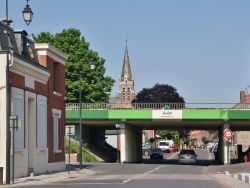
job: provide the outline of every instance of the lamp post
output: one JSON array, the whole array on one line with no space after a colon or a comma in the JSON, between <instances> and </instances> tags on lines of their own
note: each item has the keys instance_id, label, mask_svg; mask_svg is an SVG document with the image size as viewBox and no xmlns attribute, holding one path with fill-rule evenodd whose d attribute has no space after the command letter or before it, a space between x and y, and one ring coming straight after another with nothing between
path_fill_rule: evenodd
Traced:
<instances>
[{"instance_id":1,"label":"lamp post","mask_svg":"<svg viewBox=\"0 0 250 188\"><path fill-rule=\"evenodd\" d=\"M29 6L28 1L30 0L26 0L27 2L27 4L23 11L22 10L24 20L28 26L32 21L33 15L33 13L30 7Z\"/></svg>"},{"instance_id":2,"label":"lamp post","mask_svg":"<svg viewBox=\"0 0 250 188\"><path fill-rule=\"evenodd\" d=\"M82 100L82 96L81 79L82 79L80 70L81 66L80 68L80 61L79 63L79 106L80 104L79 109L79 117L80 115L79 122L79 133L80 131L79 147L80 147L79 150L80 169L82 169L82 104L81 106ZM90 63L90 68L92 71L95 67L95 63L96 62L92 61Z\"/></svg>"},{"instance_id":3,"label":"lamp post","mask_svg":"<svg viewBox=\"0 0 250 188\"><path fill-rule=\"evenodd\" d=\"M23 12L22 10L24 20L28 26L32 21L33 15L32 9L29 6L28 1L30 0L26 0L27 2L26 8L25 6L23 10ZM9 27L10 23L14 22L10 19L9 20L8 13L8 0L6 0L6 19L5 17L2 21L6 23Z\"/></svg>"},{"instance_id":4,"label":"lamp post","mask_svg":"<svg viewBox=\"0 0 250 188\"><path fill-rule=\"evenodd\" d=\"M116 123L118 124L115 124L115 126L117 130L117 162L118 164L120 160L119 159L119 152L118 147L119 149L118 144L118 131L120 128L120 124Z\"/></svg>"}]
</instances>

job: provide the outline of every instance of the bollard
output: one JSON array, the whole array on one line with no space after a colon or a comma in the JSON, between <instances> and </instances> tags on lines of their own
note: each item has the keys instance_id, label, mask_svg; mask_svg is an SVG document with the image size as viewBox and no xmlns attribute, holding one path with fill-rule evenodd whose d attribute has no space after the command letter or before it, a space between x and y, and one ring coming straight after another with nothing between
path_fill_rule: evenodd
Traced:
<instances>
[{"instance_id":1,"label":"bollard","mask_svg":"<svg viewBox=\"0 0 250 188\"><path fill-rule=\"evenodd\" d=\"M244 159L243 157L245 163L248 162L248 158L247 155L244 155Z\"/></svg>"}]
</instances>

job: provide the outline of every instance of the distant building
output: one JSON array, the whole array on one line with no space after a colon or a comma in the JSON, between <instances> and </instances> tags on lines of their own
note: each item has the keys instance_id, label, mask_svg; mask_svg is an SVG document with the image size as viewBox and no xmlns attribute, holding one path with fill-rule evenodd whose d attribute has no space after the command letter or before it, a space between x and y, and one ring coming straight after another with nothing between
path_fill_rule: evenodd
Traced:
<instances>
[{"instance_id":1,"label":"distant building","mask_svg":"<svg viewBox=\"0 0 250 188\"><path fill-rule=\"evenodd\" d=\"M205 144L202 139L205 138L207 139L209 137L209 133L207 131L199 130L193 130L195 131L191 131L190 134L190 138L193 143L194 141L194 145L196 146L200 146Z\"/></svg>"}]
</instances>

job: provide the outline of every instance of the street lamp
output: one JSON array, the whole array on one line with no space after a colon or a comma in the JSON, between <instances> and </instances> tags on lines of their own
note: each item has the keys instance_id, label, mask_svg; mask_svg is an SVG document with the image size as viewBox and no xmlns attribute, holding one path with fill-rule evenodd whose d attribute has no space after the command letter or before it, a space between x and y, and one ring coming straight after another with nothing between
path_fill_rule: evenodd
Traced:
<instances>
[{"instance_id":1,"label":"street lamp","mask_svg":"<svg viewBox=\"0 0 250 188\"><path fill-rule=\"evenodd\" d=\"M119 159L119 152L118 147L119 149L118 144L118 131L120 128L120 124L116 123L118 124L115 124L115 126L117 130L117 162L118 164L120 160Z\"/></svg>"},{"instance_id":2,"label":"street lamp","mask_svg":"<svg viewBox=\"0 0 250 188\"><path fill-rule=\"evenodd\" d=\"M80 133L79 146L80 147L79 149L80 155L79 153L80 163L80 169L82 169L82 104L81 106L82 100L81 101L82 95L81 82L81 78L82 79L80 71L80 61L79 64L79 105L80 105L79 110L79 114L80 118L79 121L79 129ZM90 63L90 68L92 71L95 67L95 63L96 62L92 61Z\"/></svg>"},{"instance_id":3,"label":"street lamp","mask_svg":"<svg viewBox=\"0 0 250 188\"><path fill-rule=\"evenodd\" d=\"M31 9L28 4L28 1L30 0L25 0L27 1L27 5L26 6L23 10L23 12L22 10L24 20L28 26L32 21L33 15L33 13Z\"/></svg>"}]
</instances>

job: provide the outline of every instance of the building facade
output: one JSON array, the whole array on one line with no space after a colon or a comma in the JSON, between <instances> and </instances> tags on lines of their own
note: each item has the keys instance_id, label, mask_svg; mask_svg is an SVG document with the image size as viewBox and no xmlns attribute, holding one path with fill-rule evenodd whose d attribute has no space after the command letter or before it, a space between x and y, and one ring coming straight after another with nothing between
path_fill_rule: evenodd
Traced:
<instances>
[{"instance_id":1,"label":"building facade","mask_svg":"<svg viewBox=\"0 0 250 188\"><path fill-rule=\"evenodd\" d=\"M232 143L234 147L234 150L237 151L237 145L242 145L242 151L247 151L245 150L249 149L250 145L250 138L249 140L250 135L250 131L235 131L234 133L233 131ZM248 92L244 91L240 91L240 104L249 103L250 103L250 94Z\"/></svg>"},{"instance_id":2,"label":"building facade","mask_svg":"<svg viewBox=\"0 0 250 188\"><path fill-rule=\"evenodd\" d=\"M65 127L65 63L67 59L67 55L61 52L49 44L35 44L33 40L29 37L26 31L22 30L16 30L0 21L0 73L3 77L0 81L0 106L1 110L0 121L0 167L3 167L3 182L6 182L6 178L16 178L26 176L32 173L40 173L65 169L64 141ZM10 147L6 142L10 141ZM6 66L9 65L9 72ZM10 148L11 152L7 152Z\"/></svg>"}]
</instances>

